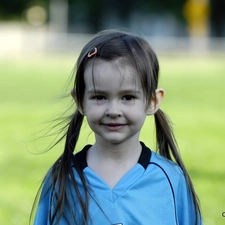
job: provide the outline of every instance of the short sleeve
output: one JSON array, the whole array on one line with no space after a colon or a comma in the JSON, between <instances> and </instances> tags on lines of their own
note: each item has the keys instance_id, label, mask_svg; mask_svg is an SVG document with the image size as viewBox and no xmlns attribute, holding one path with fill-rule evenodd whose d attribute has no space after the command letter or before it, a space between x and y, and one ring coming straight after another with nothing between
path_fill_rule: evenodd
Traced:
<instances>
[{"instance_id":1,"label":"short sleeve","mask_svg":"<svg viewBox=\"0 0 225 225\"><path fill-rule=\"evenodd\" d=\"M182 176L181 176L179 181L178 186L175 192L176 203L177 211L178 225L194 225L196 220L196 216L193 198L192 197L191 192L188 186L185 178L182 172ZM201 218L198 215L198 225L203 225Z\"/></svg>"},{"instance_id":2,"label":"short sleeve","mask_svg":"<svg viewBox=\"0 0 225 225\"><path fill-rule=\"evenodd\" d=\"M43 186L42 187L41 193L39 201L37 208L35 217L33 225L47 225L49 224L49 220L50 204L50 200L51 192L48 184L46 183L48 182L44 182Z\"/></svg>"}]
</instances>

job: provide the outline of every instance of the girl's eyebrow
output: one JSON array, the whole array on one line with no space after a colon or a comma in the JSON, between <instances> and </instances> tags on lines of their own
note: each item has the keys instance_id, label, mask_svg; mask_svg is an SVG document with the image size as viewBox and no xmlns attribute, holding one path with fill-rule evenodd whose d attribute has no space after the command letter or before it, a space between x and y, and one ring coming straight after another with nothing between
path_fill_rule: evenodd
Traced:
<instances>
[{"instance_id":1,"label":"girl's eyebrow","mask_svg":"<svg viewBox=\"0 0 225 225\"><path fill-rule=\"evenodd\" d=\"M139 94L143 93L139 90L133 89L124 89L126 90L122 90L119 92L126 94Z\"/></svg>"}]
</instances>

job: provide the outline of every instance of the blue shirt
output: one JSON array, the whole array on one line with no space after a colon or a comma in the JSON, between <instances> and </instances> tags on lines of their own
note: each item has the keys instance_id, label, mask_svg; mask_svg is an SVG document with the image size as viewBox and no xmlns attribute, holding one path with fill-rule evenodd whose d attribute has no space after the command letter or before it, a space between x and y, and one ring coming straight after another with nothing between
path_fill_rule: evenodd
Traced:
<instances>
[{"instance_id":1,"label":"blue shirt","mask_svg":"<svg viewBox=\"0 0 225 225\"><path fill-rule=\"evenodd\" d=\"M112 189L96 174L88 167L86 160L86 155L87 151L90 147L90 145L85 146L83 150L79 152L75 155L86 178L88 187L89 205L89 220L88 225L110 225L114 224L131 225L195 225L195 213L193 201L183 173L179 166L149 149L142 143L142 152L137 164L123 176L113 189ZM48 194L41 198L38 207L35 220L34 225L49 225L49 213L54 206L50 206L51 198L51 190ZM59 225L74 224L70 218L69 210L65 208L65 216L60 219ZM73 212L76 218L80 218L79 209ZM80 180L77 178L77 180L82 193L82 186ZM71 196L76 196L75 192L72 191ZM74 175L78 178L75 168ZM71 200L71 205L75 204ZM199 218L199 225L201 222ZM83 224L81 222L77 224Z\"/></svg>"}]
</instances>

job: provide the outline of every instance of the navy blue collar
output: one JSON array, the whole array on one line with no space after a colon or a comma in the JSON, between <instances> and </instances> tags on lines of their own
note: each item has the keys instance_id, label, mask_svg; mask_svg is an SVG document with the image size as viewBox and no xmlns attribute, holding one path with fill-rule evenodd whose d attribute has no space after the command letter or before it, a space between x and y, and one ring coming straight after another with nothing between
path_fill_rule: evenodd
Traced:
<instances>
[{"instance_id":1,"label":"navy blue collar","mask_svg":"<svg viewBox=\"0 0 225 225\"><path fill-rule=\"evenodd\" d=\"M142 142L140 142L142 146L142 151L138 161L139 164L143 166L144 169L146 169L150 161L151 155L151 150ZM75 154L75 158L79 164L80 165L80 169L83 170L87 167L88 167L86 157L88 149L93 145L86 145L81 151Z\"/></svg>"}]
</instances>

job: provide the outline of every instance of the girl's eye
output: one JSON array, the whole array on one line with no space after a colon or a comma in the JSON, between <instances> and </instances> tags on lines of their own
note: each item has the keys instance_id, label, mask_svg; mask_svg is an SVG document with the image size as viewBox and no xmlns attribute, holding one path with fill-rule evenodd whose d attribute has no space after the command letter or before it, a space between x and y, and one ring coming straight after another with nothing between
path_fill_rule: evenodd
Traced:
<instances>
[{"instance_id":1,"label":"girl's eye","mask_svg":"<svg viewBox=\"0 0 225 225\"><path fill-rule=\"evenodd\" d=\"M92 98L99 101L101 100L105 100L106 98L103 96L101 95L97 95Z\"/></svg>"},{"instance_id":2,"label":"girl's eye","mask_svg":"<svg viewBox=\"0 0 225 225\"><path fill-rule=\"evenodd\" d=\"M136 99L135 98L135 97L131 95L127 95L123 96L122 100L128 101Z\"/></svg>"}]
</instances>

